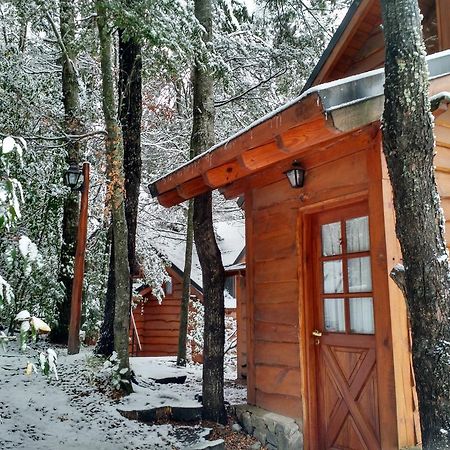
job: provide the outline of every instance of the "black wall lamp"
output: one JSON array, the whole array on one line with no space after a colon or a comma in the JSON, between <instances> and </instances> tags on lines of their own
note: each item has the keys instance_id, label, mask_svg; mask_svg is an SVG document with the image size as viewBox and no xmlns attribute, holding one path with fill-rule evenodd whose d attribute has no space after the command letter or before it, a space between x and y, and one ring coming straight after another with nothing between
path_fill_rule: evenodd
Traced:
<instances>
[{"instance_id":1,"label":"black wall lamp","mask_svg":"<svg viewBox=\"0 0 450 450\"><path fill-rule=\"evenodd\" d=\"M305 170L302 168L299 162L295 160L296 161L293 161L291 169L283 173L287 176L287 177L290 183L293 188L299 188L303 187L304 183Z\"/></svg>"}]
</instances>

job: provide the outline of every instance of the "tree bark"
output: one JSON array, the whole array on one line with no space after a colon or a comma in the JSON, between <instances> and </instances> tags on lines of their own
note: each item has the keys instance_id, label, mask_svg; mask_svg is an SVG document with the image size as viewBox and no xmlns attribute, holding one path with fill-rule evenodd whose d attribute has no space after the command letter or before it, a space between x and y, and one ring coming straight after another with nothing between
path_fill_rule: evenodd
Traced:
<instances>
[{"instance_id":1,"label":"tree bark","mask_svg":"<svg viewBox=\"0 0 450 450\"><path fill-rule=\"evenodd\" d=\"M203 400L203 418L221 423L226 423L226 413L224 405L223 386L224 333L224 289L225 275L220 252L216 242L212 219L212 193L206 193L194 198L194 235L196 247L202 271L203 282L204 322L204 354L202 394ZM193 126L191 138L191 146L194 156L214 145L214 110L213 77L209 66L207 49L202 56L203 61L197 58L194 69L193 80ZM206 50L212 39L212 21L211 0L195 0L195 15L204 30L202 37Z\"/></svg>"},{"instance_id":2,"label":"tree bark","mask_svg":"<svg viewBox=\"0 0 450 450\"><path fill-rule=\"evenodd\" d=\"M128 258L127 226L125 218L124 197L123 148L122 133L116 115L117 108L115 99L112 60L112 42L105 6L102 0L96 0L97 19L100 41L100 49L102 76L102 93L103 109L107 134L106 143L106 150L108 185L108 202L111 209L113 245L114 251L115 300L114 321L114 349L119 357L120 368L129 368L129 349L130 277Z\"/></svg>"},{"instance_id":3,"label":"tree bark","mask_svg":"<svg viewBox=\"0 0 450 450\"><path fill-rule=\"evenodd\" d=\"M124 30L119 30L119 113L122 129L124 151L125 201L125 215L127 223L128 237L128 259L131 276L138 276L140 270L136 255L136 240L137 218L142 167L141 150L142 87L142 70L141 45L132 39L124 41ZM109 357L113 352L114 328L114 309L115 305L114 298L114 260L111 256L109 265L108 282L105 303L104 318L101 329L99 342L96 348L96 352ZM132 282L130 278L130 301L131 303ZM113 245L110 250L113 254Z\"/></svg>"},{"instance_id":4,"label":"tree bark","mask_svg":"<svg viewBox=\"0 0 450 450\"><path fill-rule=\"evenodd\" d=\"M136 256L136 239L137 219L142 168L141 151L141 129L142 107L142 70L141 45L134 38L124 39L124 30L119 30L119 91L120 95L119 112L122 128L124 147L124 165L126 198L125 203L125 211L128 233L128 257L131 275L139 276L139 266Z\"/></svg>"},{"instance_id":5,"label":"tree bark","mask_svg":"<svg viewBox=\"0 0 450 450\"><path fill-rule=\"evenodd\" d=\"M433 164L434 150L433 126L428 95L428 74L417 0L382 0L382 6L386 52L385 107L383 117L383 145L393 191L396 216L396 232L401 246L405 271L405 288L413 336L413 362L417 388L424 448L436 450L450 448L450 405L449 401L450 371L448 354L450 345L449 308L450 290L449 267L444 236L444 219L437 190Z\"/></svg>"},{"instance_id":6,"label":"tree bark","mask_svg":"<svg viewBox=\"0 0 450 450\"><path fill-rule=\"evenodd\" d=\"M64 127L67 135L82 134L82 125L80 115L79 89L75 65L78 54L75 44L75 13L74 2L66 0L60 0L60 32L62 44L61 52L62 62L62 86L64 109ZM66 344L68 339L68 328L69 324L73 281L73 267L76 249L76 239L78 227L80 205L78 192L72 192L65 198L63 208L62 241L60 260L59 281L64 285L64 300L58 304L58 325L52 330L52 341ZM66 163L74 162L79 163L81 158L81 141L68 139L66 143L67 153Z\"/></svg>"},{"instance_id":7,"label":"tree bark","mask_svg":"<svg viewBox=\"0 0 450 450\"><path fill-rule=\"evenodd\" d=\"M114 247L111 236L109 265L108 274L107 287L105 300L103 321L100 330L100 335L94 352L105 357L110 357L114 350L114 320L115 298L115 285L114 262L115 261L114 254Z\"/></svg>"},{"instance_id":8,"label":"tree bark","mask_svg":"<svg viewBox=\"0 0 450 450\"><path fill-rule=\"evenodd\" d=\"M185 261L182 284L182 294L180 315L179 338L178 342L177 365L182 366L186 366L186 355L187 335L188 325L189 303L190 298L191 276L193 245L194 236L193 235L193 201L190 199L187 215L186 245L185 252Z\"/></svg>"}]
</instances>

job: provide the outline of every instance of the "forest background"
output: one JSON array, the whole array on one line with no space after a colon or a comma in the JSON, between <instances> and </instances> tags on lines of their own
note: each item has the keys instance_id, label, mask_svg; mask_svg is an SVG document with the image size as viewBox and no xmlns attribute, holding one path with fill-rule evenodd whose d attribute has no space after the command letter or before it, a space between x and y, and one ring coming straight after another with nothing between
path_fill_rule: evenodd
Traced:
<instances>
[{"instance_id":1,"label":"forest background","mask_svg":"<svg viewBox=\"0 0 450 450\"><path fill-rule=\"evenodd\" d=\"M76 148L79 160L92 163L82 328L88 336L97 337L103 317L111 247L110 210L107 206L107 162L105 154L105 127L102 106L100 47L96 22L95 2L86 0L72 2L49 0L2 0L0 8L0 138L14 136L18 152L3 151L0 217L0 325L8 329L17 313L25 308L57 329L67 289L64 280L73 277L73 259L64 250L64 205L73 195L61 181ZM174 233L182 240L186 234L187 204L167 211L152 200L145 187L149 182L188 160L192 118L192 91L191 72L194 61L202 51L201 28L194 16L193 3L175 0L150 1L111 0L104 3L113 40L113 70L116 86L119 81L119 29L122 41L138 40L141 47L142 73L142 108L141 141L142 173L137 220L136 253L146 283L151 285L155 294L162 299L166 260L151 244L155 234ZM216 141L221 140L299 94L306 80L348 6L349 1L303 0L218 0L213 3L214 31L210 62L215 81ZM74 82L78 91L78 121L75 133L68 132L63 75L64 65L71 53L77 57L71 59ZM226 202L218 196L214 200L214 215L217 220L233 221L243 214L235 202ZM64 16L69 7L73 20L68 22ZM23 204L20 200L20 184L23 189Z\"/></svg>"}]
</instances>

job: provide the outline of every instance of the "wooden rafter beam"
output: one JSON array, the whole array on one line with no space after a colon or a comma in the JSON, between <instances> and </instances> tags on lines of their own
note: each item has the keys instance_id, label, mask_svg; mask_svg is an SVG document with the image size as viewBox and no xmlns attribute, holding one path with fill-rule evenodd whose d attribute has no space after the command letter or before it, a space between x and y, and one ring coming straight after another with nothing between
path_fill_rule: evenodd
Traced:
<instances>
[{"instance_id":1,"label":"wooden rafter beam","mask_svg":"<svg viewBox=\"0 0 450 450\"><path fill-rule=\"evenodd\" d=\"M156 189L160 195L167 192L175 189L187 181L196 178L209 170L231 162L239 156L243 151L261 146L275 140L277 136L293 128L298 126L320 118L323 113L320 100L317 93L313 93L301 101L293 104L263 121L254 125L250 130L245 130L237 136L215 148L207 154L202 155L175 172L156 182Z\"/></svg>"},{"instance_id":2,"label":"wooden rafter beam","mask_svg":"<svg viewBox=\"0 0 450 450\"><path fill-rule=\"evenodd\" d=\"M245 178L237 181L220 189L225 198L230 199L235 198L243 193L248 189L253 189L276 182L284 178L284 173L291 165L292 159L297 159L306 171L323 164L324 159L329 162L355 152L364 150L371 145L379 127L379 123L375 123L351 133L344 134L337 138L331 139L326 142L314 145L287 157L283 161L279 161L263 170L257 172ZM324 153L328 153L325 159ZM351 146L349 144L351 138Z\"/></svg>"}]
</instances>

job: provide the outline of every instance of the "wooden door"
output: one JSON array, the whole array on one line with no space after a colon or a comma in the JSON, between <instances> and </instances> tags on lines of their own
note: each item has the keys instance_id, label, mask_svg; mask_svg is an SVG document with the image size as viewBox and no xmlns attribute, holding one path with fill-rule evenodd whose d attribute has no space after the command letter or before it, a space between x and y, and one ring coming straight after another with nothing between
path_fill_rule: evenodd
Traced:
<instances>
[{"instance_id":1,"label":"wooden door","mask_svg":"<svg viewBox=\"0 0 450 450\"><path fill-rule=\"evenodd\" d=\"M354 206L318 214L313 221L314 289L314 321L311 339L315 350L316 366L316 385L318 404L318 445L320 449L359 450L366 449L371 450L380 449L379 411L376 370L375 328L373 306L371 263L371 255L367 206L361 204Z\"/></svg>"}]
</instances>

